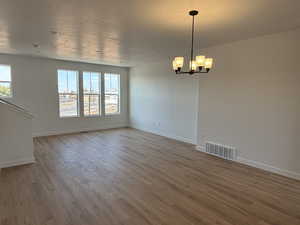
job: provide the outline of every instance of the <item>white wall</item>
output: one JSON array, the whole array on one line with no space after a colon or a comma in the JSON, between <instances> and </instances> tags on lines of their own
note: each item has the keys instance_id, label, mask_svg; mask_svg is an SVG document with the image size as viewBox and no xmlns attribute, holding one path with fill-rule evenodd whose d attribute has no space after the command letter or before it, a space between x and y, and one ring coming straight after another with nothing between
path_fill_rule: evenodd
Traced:
<instances>
[{"instance_id":1,"label":"white wall","mask_svg":"<svg viewBox=\"0 0 300 225\"><path fill-rule=\"evenodd\" d=\"M175 75L173 71L169 60L166 60L162 62L142 64L130 69L130 118L131 126L137 128L166 136L187 142L196 143L197 117L197 100L198 80L192 77Z\"/></svg>"},{"instance_id":2,"label":"white wall","mask_svg":"<svg viewBox=\"0 0 300 225\"><path fill-rule=\"evenodd\" d=\"M27 132L31 130L32 124L32 120L31 116L17 110L13 107L6 104L0 103L0 165L0 169L3 168L18 165L24 164L31 163L35 161L33 154L33 141L31 132Z\"/></svg>"},{"instance_id":3,"label":"white wall","mask_svg":"<svg viewBox=\"0 0 300 225\"><path fill-rule=\"evenodd\" d=\"M180 140L184 140L192 143L196 142L202 147L207 140L236 147L239 152L239 161L258 167L300 179L300 68L299 64L300 54L300 29L292 31L260 37L205 49L203 52L215 58L215 66L210 73L195 79L188 76L178 77L171 70L171 61L167 59L156 63L141 64L130 70L130 118L132 126L138 128Z\"/></svg>"},{"instance_id":4,"label":"white wall","mask_svg":"<svg viewBox=\"0 0 300 225\"><path fill-rule=\"evenodd\" d=\"M208 78L200 78L199 83L199 127L198 143L202 146L207 140L237 147L239 154L243 161L268 169L273 170L289 175L300 174L300 70L299 62L300 56L300 29L292 31L260 37L205 49L204 52L215 58L215 67Z\"/></svg>"},{"instance_id":5,"label":"white wall","mask_svg":"<svg viewBox=\"0 0 300 225\"><path fill-rule=\"evenodd\" d=\"M9 64L12 68L13 90L13 97L11 101L22 106L29 111L35 116L33 120L33 134L34 136L81 131L86 130L92 130L124 126L128 125L127 93L128 91L128 69L119 67L107 66L92 64L45 59L21 56L5 55L0 55L0 64ZM121 103L121 115L116 115L104 118L59 118L58 109L57 78L57 69L64 69L81 70L99 72L106 72L121 73L121 92L122 96Z\"/></svg>"}]
</instances>

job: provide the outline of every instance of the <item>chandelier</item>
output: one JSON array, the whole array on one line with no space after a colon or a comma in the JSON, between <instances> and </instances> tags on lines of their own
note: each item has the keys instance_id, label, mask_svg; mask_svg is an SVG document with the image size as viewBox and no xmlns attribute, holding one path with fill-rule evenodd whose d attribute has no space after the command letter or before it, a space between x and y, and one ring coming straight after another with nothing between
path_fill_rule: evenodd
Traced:
<instances>
[{"instance_id":1,"label":"chandelier","mask_svg":"<svg viewBox=\"0 0 300 225\"><path fill-rule=\"evenodd\" d=\"M177 75L178 74L191 74L191 75L195 73L208 73L212 67L213 63L213 59L211 58L206 58L206 57L202 55L194 57L194 18L197 14L198 16L198 11L194 10L193 10L189 12L189 15L192 16L192 36L191 53L189 65L189 71L182 71L182 70L184 63L184 57L176 57L173 61L173 68Z\"/></svg>"}]
</instances>

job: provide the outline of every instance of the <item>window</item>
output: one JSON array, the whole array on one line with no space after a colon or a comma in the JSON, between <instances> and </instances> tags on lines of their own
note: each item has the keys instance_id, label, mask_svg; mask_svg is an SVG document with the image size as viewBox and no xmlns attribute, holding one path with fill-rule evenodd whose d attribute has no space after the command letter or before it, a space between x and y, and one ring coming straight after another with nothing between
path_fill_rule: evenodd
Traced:
<instances>
[{"instance_id":1,"label":"window","mask_svg":"<svg viewBox=\"0 0 300 225\"><path fill-rule=\"evenodd\" d=\"M100 88L101 78L99 73L91 72L83 72L83 91L84 111L84 116L98 116L101 114L100 105L101 99Z\"/></svg>"},{"instance_id":2,"label":"window","mask_svg":"<svg viewBox=\"0 0 300 225\"><path fill-rule=\"evenodd\" d=\"M95 116L120 114L120 78L120 74L104 73L103 75L99 72L77 71L57 69L58 85L59 107L59 117L78 117L83 116L88 117Z\"/></svg>"},{"instance_id":3,"label":"window","mask_svg":"<svg viewBox=\"0 0 300 225\"><path fill-rule=\"evenodd\" d=\"M78 71L60 70L58 70L58 82L59 104L59 113L60 117L74 117L79 116L78 109L78 99L79 101L78 94Z\"/></svg>"},{"instance_id":4,"label":"window","mask_svg":"<svg viewBox=\"0 0 300 225\"><path fill-rule=\"evenodd\" d=\"M105 114L116 114L120 113L120 76L119 74L115 74L105 73L104 77L105 93Z\"/></svg>"},{"instance_id":5,"label":"window","mask_svg":"<svg viewBox=\"0 0 300 225\"><path fill-rule=\"evenodd\" d=\"M11 77L11 67L8 65L0 65L0 97L12 97Z\"/></svg>"}]
</instances>

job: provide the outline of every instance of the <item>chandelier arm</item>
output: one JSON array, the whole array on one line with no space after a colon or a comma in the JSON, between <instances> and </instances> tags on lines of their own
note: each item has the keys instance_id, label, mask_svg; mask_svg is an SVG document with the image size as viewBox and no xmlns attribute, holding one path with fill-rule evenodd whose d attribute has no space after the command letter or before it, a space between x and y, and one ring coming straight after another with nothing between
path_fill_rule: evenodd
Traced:
<instances>
[{"instance_id":1,"label":"chandelier arm","mask_svg":"<svg viewBox=\"0 0 300 225\"><path fill-rule=\"evenodd\" d=\"M204 71L195 71L191 73L191 71L182 71L178 72L180 71L175 71L177 75L178 74L192 74L190 75L194 74L203 73L207 73L210 71L208 70Z\"/></svg>"}]
</instances>

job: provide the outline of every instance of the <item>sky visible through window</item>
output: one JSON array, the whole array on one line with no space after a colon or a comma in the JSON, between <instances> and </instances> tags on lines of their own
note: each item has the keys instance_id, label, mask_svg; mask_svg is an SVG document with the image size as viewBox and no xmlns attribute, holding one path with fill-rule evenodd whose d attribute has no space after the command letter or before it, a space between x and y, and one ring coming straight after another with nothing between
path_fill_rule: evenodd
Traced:
<instances>
[{"instance_id":1,"label":"sky visible through window","mask_svg":"<svg viewBox=\"0 0 300 225\"><path fill-rule=\"evenodd\" d=\"M59 92L62 93L77 93L77 72L75 71L71 71L59 70L58 72L59 88ZM98 73L83 73L83 76L84 92L95 93L99 93ZM111 74L106 74L105 77L105 92L108 93L118 93L119 87L119 75ZM91 74L91 78L90 79L89 74Z\"/></svg>"},{"instance_id":2,"label":"sky visible through window","mask_svg":"<svg viewBox=\"0 0 300 225\"><path fill-rule=\"evenodd\" d=\"M119 91L119 75L117 74L105 74L105 93L118 93Z\"/></svg>"},{"instance_id":3,"label":"sky visible through window","mask_svg":"<svg viewBox=\"0 0 300 225\"><path fill-rule=\"evenodd\" d=\"M70 71L62 70L58 70L58 81L59 79L58 85L59 93L77 93L77 71Z\"/></svg>"},{"instance_id":4,"label":"sky visible through window","mask_svg":"<svg viewBox=\"0 0 300 225\"><path fill-rule=\"evenodd\" d=\"M10 97L12 96L11 85L11 67L8 65L0 65L0 97Z\"/></svg>"},{"instance_id":5,"label":"sky visible through window","mask_svg":"<svg viewBox=\"0 0 300 225\"><path fill-rule=\"evenodd\" d=\"M11 81L11 70L10 66L2 65L0 65L0 81Z\"/></svg>"},{"instance_id":6,"label":"sky visible through window","mask_svg":"<svg viewBox=\"0 0 300 225\"><path fill-rule=\"evenodd\" d=\"M83 85L84 93L91 93L89 94L95 93L99 94L100 93L99 82L100 82L99 79L100 74L99 73L87 72L83 72Z\"/></svg>"}]
</instances>

